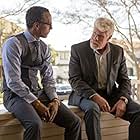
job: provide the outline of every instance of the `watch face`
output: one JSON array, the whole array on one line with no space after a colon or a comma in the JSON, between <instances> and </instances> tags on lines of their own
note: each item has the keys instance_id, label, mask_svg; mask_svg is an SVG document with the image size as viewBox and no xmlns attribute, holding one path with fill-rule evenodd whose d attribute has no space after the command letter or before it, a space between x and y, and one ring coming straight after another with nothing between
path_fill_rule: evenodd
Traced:
<instances>
[{"instance_id":1,"label":"watch face","mask_svg":"<svg viewBox=\"0 0 140 140\"><path fill-rule=\"evenodd\" d=\"M125 103L127 104L128 103L128 99L125 99Z\"/></svg>"},{"instance_id":2,"label":"watch face","mask_svg":"<svg viewBox=\"0 0 140 140\"><path fill-rule=\"evenodd\" d=\"M125 102L126 105L128 103L128 99L124 98L120 98L121 100Z\"/></svg>"},{"instance_id":3,"label":"watch face","mask_svg":"<svg viewBox=\"0 0 140 140\"><path fill-rule=\"evenodd\" d=\"M127 100L123 99L122 100L126 103L126 101Z\"/></svg>"}]
</instances>

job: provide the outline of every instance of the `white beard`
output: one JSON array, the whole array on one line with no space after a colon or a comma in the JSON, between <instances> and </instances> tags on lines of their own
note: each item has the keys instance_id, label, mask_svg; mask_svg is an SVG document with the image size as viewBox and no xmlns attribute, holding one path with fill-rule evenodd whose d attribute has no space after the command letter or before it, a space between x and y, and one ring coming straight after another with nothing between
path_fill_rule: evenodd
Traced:
<instances>
[{"instance_id":1,"label":"white beard","mask_svg":"<svg viewBox=\"0 0 140 140\"><path fill-rule=\"evenodd\" d=\"M91 45L90 45L92 49L96 49L97 50L101 48L96 44L92 44L91 42Z\"/></svg>"}]
</instances>

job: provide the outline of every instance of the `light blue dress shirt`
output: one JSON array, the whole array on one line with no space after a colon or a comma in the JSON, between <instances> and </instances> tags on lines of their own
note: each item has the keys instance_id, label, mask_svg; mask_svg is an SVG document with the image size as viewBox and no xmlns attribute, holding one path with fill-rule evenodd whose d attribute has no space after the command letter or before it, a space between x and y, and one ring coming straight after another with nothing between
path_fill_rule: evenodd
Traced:
<instances>
[{"instance_id":1,"label":"light blue dress shirt","mask_svg":"<svg viewBox=\"0 0 140 140\"><path fill-rule=\"evenodd\" d=\"M21 76L21 56L23 52L22 47L19 40L15 37L14 36L10 38L4 43L2 50L2 61L4 72L5 77L7 85L11 90L26 101L26 102L31 103L37 99L37 97L32 93L27 85L22 81ZM46 47L45 54L45 59L46 63L44 63L44 65L33 68L36 70L39 70L41 75L41 79L42 85L47 95L50 99L51 100L54 98L58 98L57 93L56 95L55 82L53 76L53 71L50 62L51 57L50 52L46 44L45 49ZM29 44L32 53L32 47L35 47L31 45L33 41L37 41L36 40L28 31L25 31L24 34ZM35 70L32 70L28 73L30 73L30 79L34 79L34 77L32 77L32 72ZM45 50L40 50L43 51Z\"/></svg>"}]
</instances>

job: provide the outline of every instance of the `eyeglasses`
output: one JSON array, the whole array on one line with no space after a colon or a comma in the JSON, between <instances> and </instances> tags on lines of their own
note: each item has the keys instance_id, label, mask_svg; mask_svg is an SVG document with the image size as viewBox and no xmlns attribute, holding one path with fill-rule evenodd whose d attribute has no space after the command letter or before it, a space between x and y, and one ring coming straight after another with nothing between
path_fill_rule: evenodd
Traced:
<instances>
[{"instance_id":1,"label":"eyeglasses","mask_svg":"<svg viewBox=\"0 0 140 140\"><path fill-rule=\"evenodd\" d=\"M92 37L97 38L98 36L98 40L102 40L106 37L105 36L104 34L100 34L94 31L92 35Z\"/></svg>"},{"instance_id":2,"label":"eyeglasses","mask_svg":"<svg viewBox=\"0 0 140 140\"><path fill-rule=\"evenodd\" d=\"M39 23L45 24L51 27L49 28L52 29L52 22L50 25L49 23L40 21Z\"/></svg>"}]
</instances>

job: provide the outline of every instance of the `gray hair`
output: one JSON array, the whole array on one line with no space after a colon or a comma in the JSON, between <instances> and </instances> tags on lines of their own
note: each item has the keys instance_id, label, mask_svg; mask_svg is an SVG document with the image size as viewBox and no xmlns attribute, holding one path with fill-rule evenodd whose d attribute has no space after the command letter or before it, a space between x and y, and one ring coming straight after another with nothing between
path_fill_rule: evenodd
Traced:
<instances>
[{"instance_id":1,"label":"gray hair","mask_svg":"<svg viewBox=\"0 0 140 140\"><path fill-rule=\"evenodd\" d=\"M114 24L110 19L101 17L99 19L98 17L94 23L94 28L96 28L100 31L102 32L106 32L107 36L110 36L108 37L112 36L112 35L114 31Z\"/></svg>"}]
</instances>

